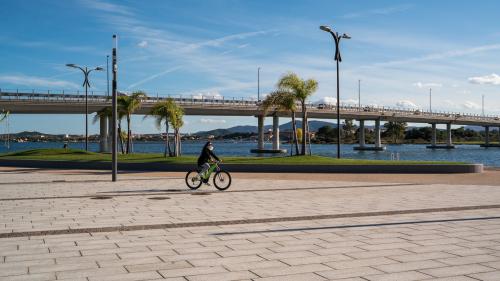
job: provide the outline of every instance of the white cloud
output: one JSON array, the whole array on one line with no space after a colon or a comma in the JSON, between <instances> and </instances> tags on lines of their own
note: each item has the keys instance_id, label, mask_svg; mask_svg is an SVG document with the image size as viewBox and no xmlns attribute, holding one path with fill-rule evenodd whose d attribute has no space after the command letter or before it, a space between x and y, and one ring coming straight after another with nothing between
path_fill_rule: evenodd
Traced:
<instances>
[{"instance_id":1,"label":"white cloud","mask_svg":"<svg viewBox=\"0 0 500 281\"><path fill-rule=\"evenodd\" d=\"M79 88L79 85L74 83L62 80L57 80L40 77L20 75L2 75L0 78L0 82L31 87L46 87L51 88L55 87L60 88Z\"/></svg>"},{"instance_id":2,"label":"white cloud","mask_svg":"<svg viewBox=\"0 0 500 281\"><path fill-rule=\"evenodd\" d=\"M213 92L202 92L194 94L192 94L192 98L195 99L223 99L223 97L219 92L215 91Z\"/></svg>"},{"instance_id":3,"label":"white cloud","mask_svg":"<svg viewBox=\"0 0 500 281\"><path fill-rule=\"evenodd\" d=\"M345 100L341 100L341 104L350 105L356 105L358 104L358 100L354 99L349 99Z\"/></svg>"},{"instance_id":4,"label":"white cloud","mask_svg":"<svg viewBox=\"0 0 500 281\"><path fill-rule=\"evenodd\" d=\"M201 118L200 121L201 123L206 124L222 124L226 123L226 120L220 119L213 119L205 118Z\"/></svg>"},{"instance_id":5,"label":"white cloud","mask_svg":"<svg viewBox=\"0 0 500 281\"><path fill-rule=\"evenodd\" d=\"M415 82L417 83L413 83L412 85L418 88L429 88L442 87L442 84L438 83L429 83Z\"/></svg>"},{"instance_id":6,"label":"white cloud","mask_svg":"<svg viewBox=\"0 0 500 281\"><path fill-rule=\"evenodd\" d=\"M138 47L144 48L148 46L148 41L142 40L144 41L142 41L138 43Z\"/></svg>"},{"instance_id":7,"label":"white cloud","mask_svg":"<svg viewBox=\"0 0 500 281\"><path fill-rule=\"evenodd\" d=\"M488 84L491 85L500 85L500 75L498 75L494 73L491 73L493 74L482 76L472 77L468 78L468 81L473 84L477 84L484 85Z\"/></svg>"},{"instance_id":8,"label":"white cloud","mask_svg":"<svg viewBox=\"0 0 500 281\"><path fill-rule=\"evenodd\" d=\"M87 7L95 9L101 11L116 14L120 14L126 16L132 16L133 12L127 7L122 5L109 3L104 1L96 0L82 0L82 4L83 2Z\"/></svg>"},{"instance_id":9,"label":"white cloud","mask_svg":"<svg viewBox=\"0 0 500 281\"><path fill-rule=\"evenodd\" d=\"M335 97L328 96L326 97L322 97L321 99L314 102L312 103L317 105L319 104L336 105L336 101L337 101ZM350 99L342 100L342 98L340 102L342 106L343 105L356 105L358 104L358 100L354 99Z\"/></svg>"},{"instance_id":10,"label":"white cloud","mask_svg":"<svg viewBox=\"0 0 500 281\"><path fill-rule=\"evenodd\" d=\"M387 15L391 14L405 11L413 7L413 5L409 4L404 4L402 5L392 6L375 9L359 12L350 13L343 16L341 17L348 19L364 17L368 16L381 15Z\"/></svg>"},{"instance_id":11,"label":"white cloud","mask_svg":"<svg viewBox=\"0 0 500 281\"><path fill-rule=\"evenodd\" d=\"M482 108L479 105L471 101L465 101L461 106L465 109L477 109L475 110Z\"/></svg>"},{"instance_id":12,"label":"white cloud","mask_svg":"<svg viewBox=\"0 0 500 281\"><path fill-rule=\"evenodd\" d=\"M130 89L143 84L147 82L157 78L164 75L175 71L181 68L181 66L176 66L167 69L161 72L154 74L143 79L137 82L131 84L126 88L129 89Z\"/></svg>"},{"instance_id":13,"label":"white cloud","mask_svg":"<svg viewBox=\"0 0 500 281\"><path fill-rule=\"evenodd\" d=\"M332 105L336 105L337 99L335 97L331 97L327 96L328 97L324 97L319 100L315 102L312 103L314 104L323 104Z\"/></svg>"},{"instance_id":14,"label":"white cloud","mask_svg":"<svg viewBox=\"0 0 500 281\"><path fill-rule=\"evenodd\" d=\"M397 107L404 108L416 109L421 108L413 102L409 100L401 100L396 103L396 105Z\"/></svg>"}]
</instances>

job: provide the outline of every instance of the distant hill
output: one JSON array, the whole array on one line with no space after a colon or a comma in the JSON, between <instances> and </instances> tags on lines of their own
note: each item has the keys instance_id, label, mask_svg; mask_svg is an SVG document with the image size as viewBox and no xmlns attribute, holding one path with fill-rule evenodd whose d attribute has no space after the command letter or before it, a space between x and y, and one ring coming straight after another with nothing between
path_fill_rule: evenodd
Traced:
<instances>
[{"instance_id":1,"label":"distant hill","mask_svg":"<svg viewBox=\"0 0 500 281\"><path fill-rule=\"evenodd\" d=\"M213 135L216 137L225 135L233 133L257 133L257 126L246 125L244 126L237 126L224 129L217 129L206 131L201 131L194 133L194 135L205 136L209 135ZM336 125L337 124L323 121L313 120L309 122L309 127L311 131L316 131L320 128L327 125L336 128ZM290 131L292 128L291 122L289 122L279 126L280 131ZM266 125L264 128L265 131L272 129L272 125ZM301 121L297 121L297 128L300 128L302 125Z\"/></svg>"}]
</instances>

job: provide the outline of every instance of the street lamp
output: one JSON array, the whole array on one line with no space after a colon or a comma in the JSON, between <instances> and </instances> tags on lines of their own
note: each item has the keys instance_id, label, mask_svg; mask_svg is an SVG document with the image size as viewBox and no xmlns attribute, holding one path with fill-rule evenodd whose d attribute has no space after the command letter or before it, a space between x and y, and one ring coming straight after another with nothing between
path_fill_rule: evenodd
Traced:
<instances>
[{"instance_id":1,"label":"street lamp","mask_svg":"<svg viewBox=\"0 0 500 281\"><path fill-rule=\"evenodd\" d=\"M328 26L320 26L320 29L331 34L334 40L335 46L335 54L334 58L336 62L337 74L337 102L336 106L337 114L337 158L341 158L340 149L341 134L340 132L341 128L340 127L340 106L339 83L339 63L342 61L340 51L340 39L352 39L349 35L345 33L341 35L337 32L332 31L332 29Z\"/></svg>"},{"instance_id":2,"label":"street lamp","mask_svg":"<svg viewBox=\"0 0 500 281\"><path fill-rule=\"evenodd\" d=\"M104 69L100 67L98 67L90 69L87 67L81 67L75 64L66 64L67 67L76 68L80 69L84 74L84 80L83 85L85 88L85 150L88 151L88 87L90 87L90 84L88 79L90 72L94 71L101 71Z\"/></svg>"}]
</instances>

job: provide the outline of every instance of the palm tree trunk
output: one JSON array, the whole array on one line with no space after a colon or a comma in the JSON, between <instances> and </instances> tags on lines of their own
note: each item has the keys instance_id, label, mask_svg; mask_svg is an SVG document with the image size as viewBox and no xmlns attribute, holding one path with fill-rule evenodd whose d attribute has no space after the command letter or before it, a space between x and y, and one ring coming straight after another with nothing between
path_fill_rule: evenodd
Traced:
<instances>
[{"instance_id":1,"label":"palm tree trunk","mask_svg":"<svg viewBox=\"0 0 500 281\"><path fill-rule=\"evenodd\" d=\"M130 124L131 126L130 114L127 114L127 153L128 155L131 151L131 146L130 148L131 142L131 131Z\"/></svg>"},{"instance_id":2,"label":"palm tree trunk","mask_svg":"<svg viewBox=\"0 0 500 281\"><path fill-rule=\"evenodd\" d=\"M292 122L293 136L293 140L295 144L296 154L297 155L299 155L299 148L298 143L297 132L295 116L295 112L293 110L292 112Z\"/></svg>"},{"instance_id":3,"label":"palm tree trunk","mask_svg":"<svg viewBox=\"0 0 500 281\"><path fill-rule=\"evenodd\" d=\"M308 141L309 151L309 155L312 155L311 142L310 135L308 131ZM309 132L309 125L307 120L307 129Z\"/></svg>"},{"instance_id":4,"label":"palm tree trunk","mask_svg":"<svg viewBox=\"0 0 500 281\"><path fill-rule=\"evenodd\" d=\"M167 157L168 143L168 138L166 138L165 141L165 151L163 153L163 157L167 158L165 157ZM165 133L168 137L168 122L166 122L165 125Z\"/></svg>"},{"instance_id":5,"label":"palm tree trunk","mask_svg":"<svg viewBox=\"0 0 500 281\"><path fill-rule=\"evenodd\" d=\"M180 134L179 135L178 145L179 147L179 156L183 155L182 154L182 140Z\"/></svg>"},{"instance_id":6,"label":"palm tree trunk","mask_svg":"<svg viewBox=\"0 0 500 281\"><path fill-rule=\"evenodd\" d=\"M175 141L175 157L178 157L179 155L179 130L177 127L175 130L175 137L174 135Z\"/></svg>"},{"instance_id":7,"label":"palm tree trunk","mask_svg":"<svg viewBox=\"0 0 500 281\"><path fill-rule=\"evenodd\" d=\"M172 156L170 141L169 134L169 124L167 119L166 122L166 141L168 152L169 157Z\"/></svg>"},{"instance_id":8,"label":"palm tree trunk","mask_svg":"<svg viewBox=\"0 0 500 281\"><path fill-rule=\"evenodd\" d=\"M118 134L121 150L122 154L125 154L123 140L122 135L121 131L122 133L121 124L121 120L119 120L118 125Z\"/></svg>"},{"instance_id":9,"label":"palm tree trunk","mask_svg":"<svg viewBox=\"0 0 500 281\"><path fill-rule=\"evenodd\" d=\"M302 102L302 132L303 132L302 136L301 155L305 155L306 153L307 134L307 111L306 107L305 102Z\"/></svg>"}]
</instances>

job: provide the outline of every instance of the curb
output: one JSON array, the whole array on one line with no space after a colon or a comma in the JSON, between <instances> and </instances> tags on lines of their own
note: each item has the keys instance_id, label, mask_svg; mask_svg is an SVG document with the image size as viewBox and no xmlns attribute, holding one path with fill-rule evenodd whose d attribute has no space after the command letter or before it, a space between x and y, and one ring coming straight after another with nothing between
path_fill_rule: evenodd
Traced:
<instances>
[{"instance_id":1,"label":"curb","mask_svg":"<svg viewBox=\"0 0 500 281\"><path fill-rule=\"evenodd\" d=\"M222 164L223 168L231 172L266 173L379 173L402 174L438 174L461 173L482 173L484 169L483 164L458 164L454 165L446 164L430 164L376 165L285 165L263 164ZM16 160L0 159L0 167L17 167L51 169L72 169L95 170L111 170L111 162L91 161L84 162L68 161L25 160ZM141 171L186 172L197 167L195 164L168 164L161 162L151 162L147 163L118 163L119 170L126 171Z\"/></svg>"}]
</instances>

